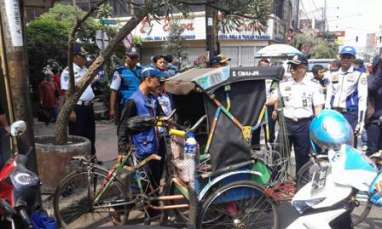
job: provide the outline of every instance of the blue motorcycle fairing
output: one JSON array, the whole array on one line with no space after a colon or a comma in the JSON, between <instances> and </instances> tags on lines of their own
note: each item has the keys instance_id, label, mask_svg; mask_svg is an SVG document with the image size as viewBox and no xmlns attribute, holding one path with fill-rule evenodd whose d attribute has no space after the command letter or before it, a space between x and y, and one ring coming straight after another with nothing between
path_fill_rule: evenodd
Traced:
<instances>
[{"instance_id":1,"label":"blue motorcycle fairing","mask_svg":"<svg viewBox=\"0 0 382 229\"><path fill-rule=\"evenodd\" d=\"M375 177L377 173L377 169L375 165L364 154L359 151L348 145L342 145L339 151L329 151L329 161L330 161L334 178L334 182L341 185L349 186L361 191L368 191L370 185Z\"/></svg>"}]
</instances>

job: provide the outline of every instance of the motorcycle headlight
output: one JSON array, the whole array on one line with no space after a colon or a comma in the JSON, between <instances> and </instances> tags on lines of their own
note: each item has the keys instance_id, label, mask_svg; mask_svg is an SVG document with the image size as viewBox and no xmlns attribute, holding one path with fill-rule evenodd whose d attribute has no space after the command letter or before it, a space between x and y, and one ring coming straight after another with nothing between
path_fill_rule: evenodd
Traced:
<instances>
[{"instance_id":1,"label":"motorcycle headlight","mask_svg":"<svg viewBox=\"0 0 382 229\"><path fill-rule=\"evenodd\" d=\"M23 187L27 187L37 185L39 182L39 178L33 174L32 174L25 172L19 172L17 171L11 175L11 180L16 189Z\"/></svg>"},{"instance_id":2,"label":"motorcycle headlight","mask_svg":"<svg viewBox=\"0 0 382 229\"><path fill-rule=\"evenodd\" d=\"M320 203L324 200L325 200L325 197L320 197L320 198L305 200L298 200L292 201L292 206L301 214L307 210L307 209L312 208L312 206L316 205Z\"/></svg>"}]
</instances>

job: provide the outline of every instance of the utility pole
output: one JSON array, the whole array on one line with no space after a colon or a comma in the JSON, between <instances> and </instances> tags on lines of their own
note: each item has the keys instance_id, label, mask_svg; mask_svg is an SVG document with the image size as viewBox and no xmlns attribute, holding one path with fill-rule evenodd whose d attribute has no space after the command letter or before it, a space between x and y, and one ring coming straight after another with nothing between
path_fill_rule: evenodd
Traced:
<instances>
[{"instance_id":1,"label":"utility pole","mask_svg":"<svg viewBox=\"0 0 382 229\"><path fill-rule=\"evenodd\" d=\"M323 15L324 23L324 30L326 33L329 29L327 23L328 23L327 16L327 0L325 0L324 3Z\"/></svg>"},{"instance_id":2,"label":"utility pole","mask_svg":"<svg viewBox=\"0 0 382 229\"><path fill-rule=\"evenodd\" d=\"M29 93L29 80L27 68L27 60L24 46L23 27L22 17L21 17L19 0L0 0L0 33L1 37L0 41L1 45L0 55L2 64L1 69L5 78L6 85L6 92L8 100L10 121L19 120L24 120L27 124L27 130L25 134L19 138L19 147L20 153L26 153L29 149L29 148L34 146L33 124L32 117L32 112ZM36 160L35 155L33 150L28 159L28 167L37 173Z\"/></svg>"},{"instance_id":3,"label":"utility pole","mask_svg":"<svg viewBox=\"0 0 382 229\"><path fill-rule=\"evenodd\" d=\"M218 39L218 11L207 4L206 7L205 13L206 19L206 50L208 51L209 57L209 62L216 54L220 53L220 49ZM208 2L213 2L213 0L208 0Z\"/></svg>"}]
</instances>

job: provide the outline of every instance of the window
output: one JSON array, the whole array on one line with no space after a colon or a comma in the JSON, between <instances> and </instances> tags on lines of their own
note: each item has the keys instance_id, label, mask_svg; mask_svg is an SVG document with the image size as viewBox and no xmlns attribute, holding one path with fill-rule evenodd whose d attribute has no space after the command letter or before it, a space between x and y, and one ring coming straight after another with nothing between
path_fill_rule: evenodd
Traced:
<instances>
[{"instance_id":1,"label":"window","mask_svg":"<svg viewBox=\"0 0 382 229\"><path fill-rule=\"evenodd\" d=\"M222 47L221 49L221 53L225 55L226 57L231 58L230 65L234 67L239 65L239 48L241 47Z\"/></svg>"},{"instance_id":2,"label":"window","mask_svg":"<svg viewBox=\"0 0 382 229\"><path fill-rule=\"evenodd\" d=\"M255 55L255 47L251 46L242 46L241 49L241 54L240 59L241 57L240 66L254 66L255 64L254 53Z\"/></svg>"}]
</instances>

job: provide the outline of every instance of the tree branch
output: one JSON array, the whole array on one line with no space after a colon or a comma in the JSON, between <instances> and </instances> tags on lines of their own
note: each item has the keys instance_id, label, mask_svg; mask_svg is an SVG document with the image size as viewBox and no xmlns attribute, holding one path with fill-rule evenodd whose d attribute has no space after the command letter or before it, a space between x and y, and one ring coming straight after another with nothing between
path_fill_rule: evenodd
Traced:
<instances>
[{"instance_id":1,"label":"tree branch","mask_svg":"<svg viewBox=\"0 0 382 229\"><path fill-rule=\"evenodd\" d=\"M93 81L96 74L97 69L104 63L105 59L109 58L111 55L115 47L142 21L147 14L148 12L147 13L143 13L134 17L133 17L124 25L110 42L108 46L103 50L101 51L99 56L96 59L91 65L88 70L85 76L83 76L77 85L81 90L76 91L76 95L77 94L81 95L88 85Z\"/></svg>"},{"instance_id":2,"label":"tree branch","mask_svg":"<svg viewBox=\"0 0 382 229\"><path fill-rule=\"evenodd\" d=\"M67 140L67 127L69 114L73 107L77 102L84 91L94 79L97 70L111 55L114 49L117 45L120 42L143 20L146 15L150 12L148 8L146 8L140 12L139 12L127 22L124 25L110 42L108 46L103 50L101 51L99 55L89 68L86 74L80 80L77 85L77 90L65 100L65 102L57 119L55 131L56 140L56 144L65 144Z\"/></svg>"},{"instance_id":3,"label":"tree branch","mask_svg":"<svg viewBox=\"0 0 382 229\"><path fill-rule=\"evenodd\" d=\"M187 5L192 5L196 6L200 5L198 6L203 5L207 5L207 1L202 1L196 2L192 1L192 2L184 0L179 0L176 2Z\"/></svg>"},{"instance_id":4,"label":"tree branch","mask_svg":"<svg viewBox=\"0 0 382 229\"><path fill-rule=\"evenodd\" d=\"M68 42L68 49L67 53L68 57L69 79L69 92L66 97L71 96L75 91L75 83L73 65L73 48L75 41L76 34L83 23L103 4L108 0L101 0L86 13L81 19L77 20L75 25L71 31Z\"/></svg>"}]
</instances>

